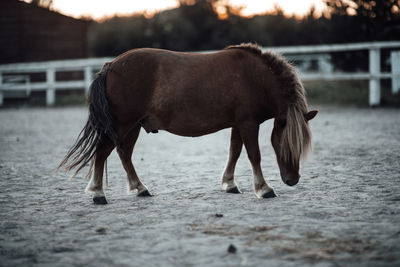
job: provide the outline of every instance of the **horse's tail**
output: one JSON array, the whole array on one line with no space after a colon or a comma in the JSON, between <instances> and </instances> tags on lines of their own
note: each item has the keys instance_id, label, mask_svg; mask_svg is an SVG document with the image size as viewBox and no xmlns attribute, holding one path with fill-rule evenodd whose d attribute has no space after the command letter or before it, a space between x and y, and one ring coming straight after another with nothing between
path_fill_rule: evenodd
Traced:
<instances>
[{"instance_id":1,"label":"horse's tail","mask_svg":"<svg viewBox=\"0 0 400 267\"><path fill-rule=\"evenodd\" d=\"M74 176L94 158L100 142L103 138L108 137L115 144L117 144L118 138L115 130L113 127L113 121L106 95L106 79L107 73L110 63L106 63L93 81L90 86L88 98L89 114L87 122L81 131L74 145L71 147L66 156L59 165L58 168L64 167L68 171L76 168ZM92 161L88 175L90 174L94 163Z\"/></svg>"}]
</instances>

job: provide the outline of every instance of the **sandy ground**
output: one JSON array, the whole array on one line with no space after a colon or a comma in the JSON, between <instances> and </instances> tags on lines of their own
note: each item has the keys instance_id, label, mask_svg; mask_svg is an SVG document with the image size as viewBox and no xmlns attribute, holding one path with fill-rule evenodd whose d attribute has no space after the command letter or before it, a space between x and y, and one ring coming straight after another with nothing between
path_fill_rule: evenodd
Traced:
<instances>
[{"instance_id":1,"label":"sandy ground","mask_svg":"<svg viewBox=\"0 0 400 267\"><path fill-rule=\"evenodd\" d=\"M9 109L0 111L0 266L292 266L306 265L323 266L400 266L400 110L320 107L320 114L311 123L314 139L314 153L301 170L302 179L296 187L288 187L281 181L269 138L273 122L265 122L261 129L262 166L269 183L280 197L273 199L257 199L252 190L252 181L250 165L244 150L237 165L236 178L243 195L225 194L220 188L220 178L227 158L229 130L198 138L183 138L163 132L148 135L142 130L133 158L138 173L155 197L141 198L126 193L125 173L115 152L110 156L108 164L110 186L105 190L109 203L106 207L92 204L91 198L83 192L87 183L82 174L71 180L66 173L55 173L55 168L75 139L86 119L87 113L85 108L51 108ZM232 244L236 249L236 253L228 253L228 247Z\"/></svg>"}]
</instances>

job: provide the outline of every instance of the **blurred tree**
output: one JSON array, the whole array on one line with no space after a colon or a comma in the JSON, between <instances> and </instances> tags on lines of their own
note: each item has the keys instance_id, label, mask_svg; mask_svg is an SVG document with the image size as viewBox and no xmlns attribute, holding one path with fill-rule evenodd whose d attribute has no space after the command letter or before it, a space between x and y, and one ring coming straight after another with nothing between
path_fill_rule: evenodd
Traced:
<instances>
[{"instance_id":1,"label":"blurred tree","mask_svg":"<svg viewBox=\"0 0 400 267\"><path fill-rule=\"evenodd\" d=\"M91 55L96 56L114 56L133 48L140 47L155 47L183 51L219 49L231 44L237 44L243 42L255 42L265 46L295 45L354 42L398 39L399 27L398 19L399 15L399 1L389 0L374 1L348 0L325 0L330 13L320 17L315 16L315 9L311 8L308 14L304 18L289 17L285 16L282 9L277 5L272 12L251 17L242 17L240 13L241 7L233 7L229 5L229 0L179 0L179 8L162 11L150 18L137 14L127 17L115 17L99 23L94 22L89 32L90 36L89 40ZM353 68L357 65L366 65L368 58L364 52L356 52L351 55L343 54L336 58L342 58L355 64L337 62L340 69Z\"/></svg>"},{"instance_id":2,"label":"blurred tree","mask_svg":"<svg viewBox=\"0 0 400 267\"><path fill-rule=\"evenodd\" d=\"M141 14L137 14L129 17L114 17L101 23L93 22L89 29L89 48L92 56L115 56L133 48L140 47L150 47L155 46L154 43L155 36L154 35L154 30L151 26L148 19Z\"/></svg>"},{"instance_id":3,"label":"blurred tree","mask_svg":"<svg viewBox=\"0 0 400 267\"><path fill-rule=\"evenodd\" d=\"M315 13L315 7L312 5L309 11L300 22L299 36L301 37L299 42L296 44L319 44L327 42L329 31L329 21L326 17L322 16L323 17L318 18Z\"/></svg>"},{"instance_id":4,"label":"blurred tree","mask_svg":"<svg viewBox=\"0 0 400 267\"><path fill-rule=\"evenodd\" d=\"M344 21L341 23L335 23L341 27L345 27L343 24L352 20L353 24L346 24L347 29L351 28L353 33L352 36L355 37L354 32L355 28L358 28L358 32L359 39L367 41L376 40L395 40L399 38L398 34L400 31L400 0L324 0L329 9L333 19L339 20L336 18L339 17Z\"/></svg>"},{"instance_id":5,"label":"blurred tree","mask_svg":"<svg viewBox=\"0 0 400 267\"><path fill-rule=\"evenodd\" d=\"M400 26L400 1L396 0L324 0L329 10L330 15L329 28L329 32L327 42L332 43L340 43L373 41L394 40L399 40ZM368 51L356 51L349 53L339 53L334 55L333 60L336 67L343 70L361 70L366 71L368 68Z\"/></svg>"}]
</instances>

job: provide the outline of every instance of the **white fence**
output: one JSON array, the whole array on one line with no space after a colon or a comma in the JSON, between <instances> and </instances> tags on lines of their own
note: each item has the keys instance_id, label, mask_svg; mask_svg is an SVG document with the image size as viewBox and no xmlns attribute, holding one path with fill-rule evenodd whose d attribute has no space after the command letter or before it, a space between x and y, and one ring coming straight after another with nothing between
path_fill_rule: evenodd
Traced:
<instances>
[{"instance_id":1,"label":"white fence","mask_svg":"<svg viewBox=\"0 0 400 267\"><path fill-rule=\"evenodd\" d=\"M276 47L272 50L285 54L299 54L318 53L339 52L350 51L369 50L369 72L345 73L301 73L301 79L305 81L308 80L369 80L369 106L376 106L380 104L381 96L381 92L380 79L385 78L389 78L393 80L392 85L395 85L400 77L399 67L400 61L396 61L395 52L391 57L391 61L392 73L385 73L381 72L381 49L391 49L396 48L400 50L400 41L390 41L386 42L372 42L362 43L340 44L329 45L309 46L283 47ZM392 93L398 93L399 88L392 87Z\"/></svg>"},{"instance_id":2,"label":"white fence","mask_svg":"<svg viewBox=\"0 0 400 267\"><path fill-rule=\"evenodd\" d=\"M3 92L7 90L12 91L46 91L46 105L53 105L55 102L55 91L58 89L83 89L88 90L93 77L94 71L100 69L105 62L113 60L111 58L93 58L89 59L63 60L41 62L19 63L0 65L0 105L3 105ZM20 74L27 73L46 73L46 82L15 83L4 83L5 78L9 75L15 76L16 73ZM60 72L63 71L84 71L84 80L66 81L56 81L56 72Z\"/></svg>"},{"instance_id":3,"label":"white fence","mask_svg":"<svg viewBox=\"0 0 400 267\"><path fill-rule=\"evenodd\" d=\"M0 65L0 107L3 103L4 91L21 91L25 92L36 91L46 91L46 101L47 105L53 105L55 102L55 91L61 89L83 89L88 90L90 84L93 77L93 73L99 69L106 62L113 60L113 58L93 58L89 59L65 60L41 62L19 63ZM328 45L308 46L280 47L266 47L262 50L270 50L284 54L289 57L305 55L314 55L320 53L325 53L322 58L325 58L328 53L337 52L365 50L369 50L369 72L346 73L326 71L310 72L300 72L302 81L323 80L369 80L369 105L374 106L379 105L381 96L380 79L384 78L388 78L392 79L393 89L393 93L398 93L399 87L395 88L400 82L400 63L398 54L391 54L392 73L385 73L381 72L381 49L391 49L398 48L400 51L400 41L393 41L389 42L376 42ZM83 71L84 75L84 80L68 81L56 81L56 73L61 71ZM26 77L31 73L46 73L46 82L31 82L29 79L23 83L9 82L15 80L16 74ZM14 79L8 79L13 76Z\"/></svg>"}]
</instances>

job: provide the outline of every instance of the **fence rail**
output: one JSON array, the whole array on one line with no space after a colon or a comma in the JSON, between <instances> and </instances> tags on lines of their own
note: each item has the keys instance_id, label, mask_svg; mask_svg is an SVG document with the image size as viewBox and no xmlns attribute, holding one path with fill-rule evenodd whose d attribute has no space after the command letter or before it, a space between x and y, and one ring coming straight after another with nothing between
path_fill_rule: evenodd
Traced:
<instances>
[{"instance_id":1,"label":"fence rail","mask_svg":"<svg viewBox=\"0 0 400 267\"><path fill-rule=\"evenodd\" d=\"M113 60L113 58L106 57L100 58L49 61L43 62L17 63L0 65L0 106L3 105L4 91L46 91L46 105L53 105L55 102L55 91L61 89L88 89L93 78L94 71L100 69L104 63ZM391 41L389 42L376 42L322 45L312 46L278 47L263 47L263 51L270 50L289 56L324 53L365 50L369 50L369 72L344 73L338 72L301 72L300 74L302 81L327 80L369 80L369 105L374 106L379 105L381 96L380 79L389 78L393 80L392 85L399 85L400 75L399 61L393 62L399 58L399 56L391 56L392 72L385 73L381 72L381 49L400 49L400 41ZM32 73L46 73L46 82L30 82L27 84L12 84L7 83L5 77L18 74L25 75ZM56 81L56 72L61 72L63 71L81 71L85 74L83 80L67 81ZM392 88L393 93L398 93L399 88ZM205 53L216 52L214 51L202 51Z\"/></svg>"}]
</instances>

